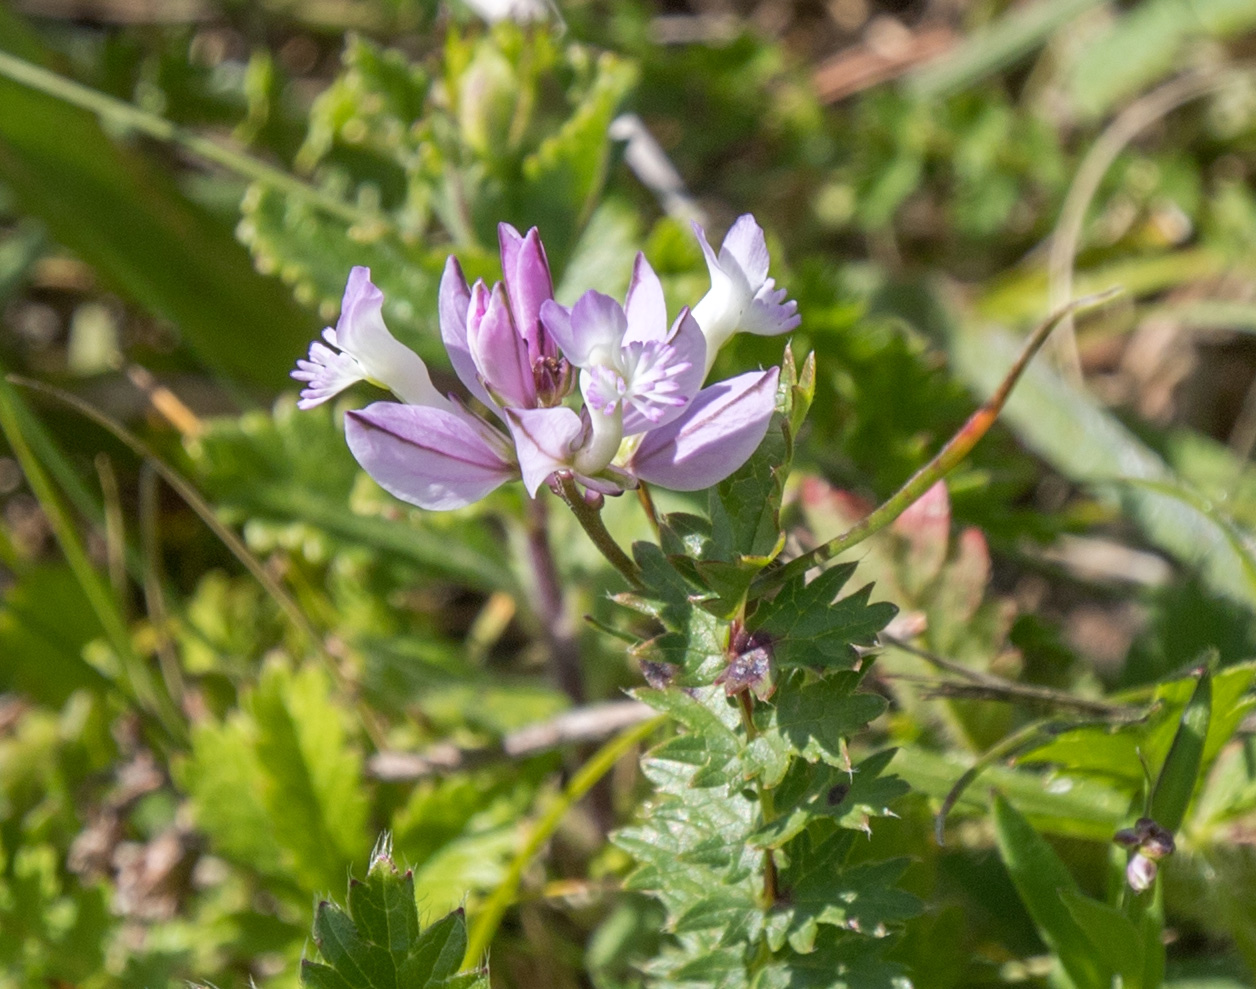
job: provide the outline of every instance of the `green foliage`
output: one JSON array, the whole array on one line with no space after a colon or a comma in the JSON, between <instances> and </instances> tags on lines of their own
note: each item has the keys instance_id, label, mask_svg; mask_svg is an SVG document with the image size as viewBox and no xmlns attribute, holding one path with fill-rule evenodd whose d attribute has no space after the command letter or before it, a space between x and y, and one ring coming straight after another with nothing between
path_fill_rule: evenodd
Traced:
<instances>
[{"instance_id":1,"label":"green foliage","mask_svg":"<svg viewBox=\"0 0 1256 989\"><path fill-rule=\"evenodd\" d=\"M89 261L111 284L146 308L178 325L185 341L205 363L238 382L275 387L283 382L288 364L306 336L304 316L278 284L258 277L232 238L229 226L181 194L169 175L138 154L117 149L89 114L7 79L0 79L0 138L6 151L0 160L0 177L28 211L39 216L59 240ZM47 58L41 44L8 10L0 12L1 49L38 63Z\"/></svg>"},{"instance_id":2,"label":"green foliage","mask_svg":"<svg viewBox=\"0 0 1256 989\"><path fill-rule=\"evenodd\" d=\"M811 580L791 580L771 600L746 599L752 578L780 551L779 513L792 439L810 398L809 385L797 392L792 361L788 354L780 405L782 431L770 433L759 455L718 488L712 499L712 519L721 519L718 538L705 520L675 515L662 519L666 555L647 543L634 546L647 586L622 601L660 621L666 631L646 644L659 686L637 696L675 719L685 729L647 754L641 767L656 790L636 825L618 832L613 840L640 863L625 885L656 895L665 907L671 941L645 969L653 985L730 987L890 985L902 976L881 958L875 943L917 910L914 898L893 888L904 862L856 865L848 861L853 841L907 789L898 779L883 775L894 752L879 753L852 765L846 741L885 708L882 699L857 692L871 665L854 647L868 645L894 614L893 606L868 604L871 587L839 599L854 567L838 566ZM728 569L711 569L712 559L735 561L749 576L729 595Z\"/></svg>"},{"instance_id":3,"label":"green foliage","mask_svg":"<svg viewBox=\"0 0 1256 989\"><path fill-rule=\"evenodd\" d=\"M331 317L336 312L349 266L366 264L386 297L386 314L393 332L428 360L445 361L435 320L437 287L448 249L429 246L438 226L453 243L470 275L490 275L499 222L539 226L559 277L597 207L609 160L608 125L636 79L632 64L608 52L597 54L580 44L564 44L544 31L525 31L505 21L486 34L450 32L442 63L426 68L360 37L349 40L340 77L317 99L297 164L316 175L322 189L358 210L362 218L351 224L319 207L259 184L246 197L240 232L261 267L292 284L297 296ZM554 99L554 81L562 95Z\"/></svg>"},{"instance_id":4,"label":"green foliage","mask_svg":"<svg viewBox=\"0 0 1256 989\"><path fill-rule=\"evenodd\" d=\"M387 840L373 854L366 881L350 880L346 909L326 899L317 904L312 937L324 962L305 960L301 966L301 984L316 989L488 989L487 971L459 972L467 939L464 916L460 909L420 930L412 874L400 874L392 860Z\"/></svg>"},{"instance_id":5,"label":"green foliage","mask_svg":"<svg viewBox=\"0 0 1256 989\"><path fill-rule=\"evenodd\" d=\"M59 89L102 115L0 80L0 296L4 369L57 381L175 457L264 567L266 590L128 455L43 398L12 405L28 459L0 462L0 987L66 983L93 989L168 985L487 986L486 971L458 972L468 939L458 905L491 945L495 986L859 987L1001 985L1239 987L1256 972L1255 747L1252 743L1256 478L1250 466L1250 274L1256 215L1246 163L1256 134L1245 56L1255 21L1247 0L1162 0L870 5L880 20L838 30L855 5L757 4L752 18L713 16L699 4L561 4L565 25L479 25L469 10L411 0L294 4L222 5L212 22L96 26L41 16L32 32L0 12L0 47L96 90ZM357 470L335 409L303 413L275 390L322 323L334 321L349 266L370 265L391 327L451 385L437 330L436 284L451 252L472 277L496 278L496 224L541 227L564 304L589 286L620 297L640 245L662 277L671 312L702 297L709 280L687 220L699 213L712 241L745 210L767 227L773 274L804 317L782 369L779 414L749 464L705 496L654 491L659 539L633 497L608 500L602 517L645 574L628 592L558 510L541 524L516 489L454 514L402 507ZM1003 420L947 484L829 570L763 594L778 565L854 524L929 458L999 380L1018 344L1008 331L1038 318L1061 282L1041 245L1060 242L1066 196L1100 134L1126 135L1138 128L1081 208L1074 294L1124 284L1126 301L1076 328L1081 374L1054 373L1044 352ZM670 720L636 776L621 765L578 802L566 798L606 769L577 744L523 758L513 746L573 705L551 674L556 644L579 654L588 701L616 699L627 686ZM1151 894L1126 893L1112 835L1146 810L1176 831ZM657 197L632 153L620 156L607 126L622 108L638 113L685 185ZM73 358L89 314L104 312L115 354L138 383L147 367L193 414L155 392ZM830 99L828 72L908 42L900 76ZM1111 120L1187 66L1216 88L1180 110ZM324 901L384 827L407 874L378 854L342 909ZM779 361L781 340L741 335L719 355L716 374ZM164 731L121 675L128 653L173 699ZM538 530L548 538L564 599L554 619L528 555ZM984 773L958 800L945 848L934 843L932 814L978 754ZM382 781L380 749L431 758L418 781ZM1130 552L1120 567L1089 572L1105 543ZM51 539L45 509L62 501L73 511ZM342 408L378 397L364 384Z\"/></svg>"},{"instance_id":6,"label":"green foliage","mask_svg":"<svg viewBox=\"0 0 1256 989\"><path fill-rule=\"evenodd\" d=\"M221 855L270 877L293 882L304 894L333 886L365 844L366 806L360 782L361 756L345 745L345 712L332 701L327 676L312 666L294 674L279 664L271 664L246 700L246 706L221 723L201 725L193 734L191 754L179 771L201 825Z\"/></svg>"}]
</instances>

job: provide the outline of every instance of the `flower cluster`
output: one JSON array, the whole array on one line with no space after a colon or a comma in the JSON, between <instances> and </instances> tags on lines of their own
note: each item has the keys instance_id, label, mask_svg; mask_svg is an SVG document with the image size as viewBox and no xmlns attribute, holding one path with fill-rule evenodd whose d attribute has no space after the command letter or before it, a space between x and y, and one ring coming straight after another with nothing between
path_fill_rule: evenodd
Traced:
<instances>
[{"instance_id":1,"label":"flower cluster","mask_svg":"<svg viewBox=\"0 0 1256 989\"><path fill-rule=\"evenodd\" d=\"M438 392L421 358L391 335L382 318L383 296L364 267L351 270L336 328L327 328L292 375L305 383L298 406L314 408L357 381L368 380L393 392L400 402L381 401L346 414L346 439L357 461L381 486L400 499L431 510L456 509L475 502L506 481L521 477L530 496L559 476L571 476L593 492L616 495L644 480L677 490L697 490L721 481L744 463L764 437L775 405L777 370L751 372L702 387L719 347L736 331L779 334L798 326L796 307L768 276L768 254L762 229L749 214L737 219L716 256L700 227L694 226L711 274L712 288L695 306L668 320L661 282L643 255L638 254L624 304L591 289L569 308L556 303L546 254L535 227L524 236L505 223L498 228L504 280L490 287L479 281L469 287L456 257L449 257L439 289L439 324L452 367L470 395L487 410L482 416L463 398Z\"/></svg>"},{"instance_id":2,"label":"flower cluster","mask_svg":"<svg viewBox=\"0 0 1256 989\"><path fill-rule=\"evenodd\" d=\"M1136 892L1143 892L1151 887L1157 875L1159 862L1175 851L1175 843L1172 833L1150 818L1144 817L1138 819L1133 828L1121 829L1114 837L1114 843L1135 851L1127 863L1126 875L1129 886Z\"/></svg>"}]
</instances>

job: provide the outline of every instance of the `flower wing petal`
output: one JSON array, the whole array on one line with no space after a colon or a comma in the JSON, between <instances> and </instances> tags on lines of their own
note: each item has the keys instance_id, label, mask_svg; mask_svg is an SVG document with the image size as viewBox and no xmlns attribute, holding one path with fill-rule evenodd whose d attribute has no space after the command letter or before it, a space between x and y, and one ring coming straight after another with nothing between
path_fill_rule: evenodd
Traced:
<instances>
[{"instance_id":1,"label":"flower wing petal","mask_svg":"<svg viewBox=\"0 0 1256 989\"><path fill-rule=\"evenodd\" d=\"M765 372L752 372L722 381L699 392L682 416L669 424L646 433L628 466L639 478L675 490L686 491L706 488L724 479L746 462L765 436L775 405L778 369L773 368Z\"/></svg>"},{"instance_id":2,"label":"flower wing petal","mask_svg":"<svg viewBox=\"0 0 1256 989\"><path fill-rule=\"evenodd\" d=\"M468 506L517 475L517 468L511 463L506 442L478 418L458 408L441 408L380 402L346 414L346 442L357 461L385 490L402 500L428 510L449 510Z\"/></svg>"}]
</instances>

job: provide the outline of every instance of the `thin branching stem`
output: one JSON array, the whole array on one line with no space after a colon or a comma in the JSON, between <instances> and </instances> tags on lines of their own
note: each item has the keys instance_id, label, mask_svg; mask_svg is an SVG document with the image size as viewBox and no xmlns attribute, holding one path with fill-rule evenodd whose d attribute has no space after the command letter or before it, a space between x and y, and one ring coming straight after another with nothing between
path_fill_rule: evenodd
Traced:
<instances>
[{"instance_id":1,"label":"thin branching stem","mask_svg":"<svg viewBox=\"0 0 1256 989\"><path fill-rule=\"evenodd\" d=\"M760 594L771 590L848 550L890 524L965 458L991 427L1005 405L1013 388L1030 362L1054 329L1067 317L1081 310L1099 306L1117 295L1121 289L1115 288L1078 299L1054 313L1034 330L1017 359L994 393L949 440L934 458L916 472L895 494L846 532L800 556L781 567L765 572L754 589Z\"/></svg>"},{"instance_id":2,"label":"thin branching stem","mask_svg":"<svg viewBox=\"0 0 1256 989\"><path fill-rule=\"evenodd\" d=\"M534 603L556 678L560 686L576 705L583 703L585 696L579 642L552 550L546 501L534 498L528 503L526 520L528 561L534 580Z\"/></svg>"},{"instance_id":3,"label":"thin branching stem","mask_svg":"<svg viewBox=\"0 0 1256 989\"><path fill-rule=\"evenodd\" d=\"M570 474L559 473L557 493L569 507L584 530L596 547L613 567L620 572L634 588L643 587L643 578L637 565L619 546L606 528L599 509L588 502Z\"/></svg>"}]
</instances>

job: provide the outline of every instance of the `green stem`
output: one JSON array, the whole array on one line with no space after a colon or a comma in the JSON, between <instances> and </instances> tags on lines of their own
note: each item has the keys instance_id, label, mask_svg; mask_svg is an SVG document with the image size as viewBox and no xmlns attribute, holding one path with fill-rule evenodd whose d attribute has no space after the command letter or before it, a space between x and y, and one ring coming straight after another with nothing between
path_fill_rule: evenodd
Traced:
<instances>
[{"instance_id":1,"label":"green stem","mask_svg":"<svg viewBox=\"0 0 1256 989\"><path fill-rule=\"evenodd\" d=\"M643 587L643 577L635 562L620 548L603 523L600 510L587 502L572 476L560 475L559 495L571 510L586 533L603 556L636 588Z\"/></svg>"},{"instance_id":2,"label":"green stem","mask_svg":"<svg viewBox=\"0 0 1256 989\"><path fill-rule=\"evenodd\" d=\"M493 938L508 907L515 901L524 872L557 829L570 809L627 753L665 721L665 717L658 716L626 729L599 749L575 774L559 797L536 823L524 846L511 862L505 877L476 916L471 927L463 963L464 968L478 967Z\"/></svg>"},{"instance_id":3,"label":"green stem","mask_svg":"<svg viewBox=\"0 0 1256 989\"><path fill-rule=\"evenodd\" d=\"M353 224L365 224L376 227L387 222L379 213L360 209L252 156L233 150L195 133L157 115L83 85L44 68L4 52L0 52L0 75L11 80L88 111L115 124L184 148L201 159L217 164L241 176L264 184L307 201L328 213Z\"/></svg>"},{"instance_id":4,"label":"green stem","mask_svg":"<svg viewBox=\"0 0 1256 989\"><path fill-rule=\"evenodd\" d=\"M1096 307L1113 298L1121 289L1113 289L1078 299L1054 313L1035 329L1015 362L994 394L975 412L934 458L914 474L894 495L846 532L781 566L765 572L755 585L752 595L757 596L769 591L848 550L890 524L966 457L994 423L1007 401L1013 388L1029 363L1056 326L1069 316L1081 310Z\"/></svg>"}]
</instances>

